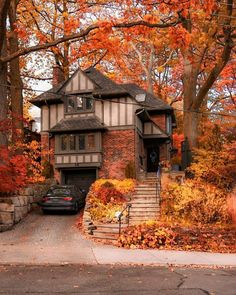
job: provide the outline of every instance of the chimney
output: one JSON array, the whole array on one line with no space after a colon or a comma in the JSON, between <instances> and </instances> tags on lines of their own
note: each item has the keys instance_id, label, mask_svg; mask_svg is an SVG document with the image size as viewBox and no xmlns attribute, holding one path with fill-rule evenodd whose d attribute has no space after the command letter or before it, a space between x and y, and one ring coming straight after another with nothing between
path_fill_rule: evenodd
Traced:
<instances>
[{"instance_id":1,"label":"chimney","mask_svg":"<svg viewBox=\"0 0 236 295\"><path fill-rule=\"evenodd\" d=\"M53 66L53 78L52 85L55 86L60 83L64 81L65 80L63 72L60 67L61 66L55 65L57 66Z\"/></svg>"}]
</instances>

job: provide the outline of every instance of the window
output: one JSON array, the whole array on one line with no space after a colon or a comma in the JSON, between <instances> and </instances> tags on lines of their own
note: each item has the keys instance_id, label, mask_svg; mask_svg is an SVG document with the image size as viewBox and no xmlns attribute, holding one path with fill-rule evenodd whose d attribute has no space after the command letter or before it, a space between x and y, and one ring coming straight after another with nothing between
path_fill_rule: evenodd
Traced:
<instances>
[{"instance_id":1,"label":"window","mask_svg":"<svg viewBox=\"0 0 236 295\"><path fill-rule=\"evenodd\" d=\"M167 134L171 134L172 132L172 120L171 116L167 116L166 130Z\"/></svg>"},{"instance_id":2,"label":"window","mask_svg":"<svg viewBox=\"0 0 236 295\"><path fill-rule=\"evenodd\" d=\"M83 110L83 98L78 96L76 98L76 110L79 111Z\"/></svg>"},{"instance_id":3,"label":"window","mask_svg":"<svg viewBox=\"0 0 236 295\"><path fill-rule=\"evenodd\" d=\"M87 148L90 149L94 149L95 147L95 135L93 134L88 134L87 137Z\"/></svg>"},{"instance_id":4,"label":"window","mask_svg":"<svg viewBox=\"0 0 236 295\"><path fill-rule=\"evenodd\" d=\"M85 135L80 135L78 136L79 138L79 150L85 150Z\"/></svg>"},{"instance_id":5,"label":"window","mask_svg":"<svg viewBox=\"0 0 236 295\"><path fill-rule=\"evenodd\" d=\"M67 135L63 135L62 137L61 135L61 149L62 151L66 151L67 149Z\"/></svg>"},{"instance_id":6,"label":"window","mask_svg":"<svg viewBox=\"0 0 236 295\"><path fill-rule=\"evenodd\" d=\"M95 134L92 133L88 134L71 134L63 135L59 136L60 144L58 145L61 152L76 152L90 150L95 150L98 146L98 142L97 137L98 139L98 134Z\"/></svg>"},{"instance_id":7,"label":"window","mask_svg":"<svg viewBox=\"0 0 236 295\"><path fill-rule=\"evenodd\" d=\"M76 136L74 135L69 135L69 149L72 150L76 150Z\"/></svg>"},{"instance_id":8,"label":"window","mask_svg":"<svg viewBox=\"0 0 236 295\"><path fill-rule=\"evenodd\" d=\"M69 113L85 112L92 111L93 109L93 101L92 97L86 96L71 96L67 99L67 103L66 112Z\"/></svg>"}]
</instances>

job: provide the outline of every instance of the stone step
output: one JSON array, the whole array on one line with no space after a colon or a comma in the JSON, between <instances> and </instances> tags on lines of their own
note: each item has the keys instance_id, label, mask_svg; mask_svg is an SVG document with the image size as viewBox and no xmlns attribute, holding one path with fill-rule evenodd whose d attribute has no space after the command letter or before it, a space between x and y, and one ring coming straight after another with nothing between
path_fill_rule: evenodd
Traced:
<instances>
[{"instance_id":1,"label":"stone step","mask_svg":"<svg viewBox=\"0 0 236 295\"><path fill-rule=\"evenodd\" d=\"M146 196L157 196L155 195L159 193L155 191L151 192L142 192L144 193L137 192L132 196L134 197L135 196L139 197Z\"/></svg>"},{"instance_id":2,"label":"stone step","mask_svg":"<svg viewBox=\"0 0 236 295\"><path fill-rule=\"evenodd\" d=\"M160 214L157 212L156 213L150 214L151 213L144 215L143 213L143 215L136 213L138 214L132 214L130 217L130 221L134 220L135 219L143 219L147 220L152 219L150 220L156 219L158 218Z\"/></svg>"},{"instance_id":3,"label":"stone step","mask_svg":"<svg viewBox=\"0 0 236 295\"><path fill-rule=\"evenodd\" d=\"M158 219L158 217L154 218L134 218L130 220L130 225L132 225L144 223L150 221L157 221Z\"/></svg>"},{"instance_id":4,"label":"stone step","mask_svg":"<svg viewBox=\"0 0 236 295\"><path fill-rule=\"evenodd\" d=\"M156 190L145 191L147 190L143 191L136 191L132 194L135 195L155 195L157 191L158 193L159 190L154 189Z\"/></svg>"},{"instance_id":5,"label":"stone step","mask_svg":"<svg viewBox=\"0 0 236 295\"><path fill-rule=\"evenodd\" d=\"M131 209L133 210L135 208L158 208L160 207L159 202L152 203L148 202L140 202L138 203L134 202L130 204L133 206L129 209L131 210Z\"/></svg>"},{"instance_id":6,"label":"stone step","mask_svg":"<svg viewBox=\"0 0 236 295\"><path fill-rule=\"evenodd\" d=\"M136 186L135 189L146 190L144 189L151 190L149 189L154 189L158 186L156 185L160 186L161 185L155 183L151 185L150 184L148 185Z\"/></svg>"},{"instance_id":7,"label":"stone step","mask_svg":"<svg viewBox=\"0 0 236 295\"><path fill-rule=\"evenodd\" d=\"M142 199L140 202L136 201L132 203L131 204L133 208L159 208L160 206L159 202L152 203L143 201Z\"/></svg>"},{"instance_id":8,"label":"stone step","mask_svg":"<svg viewBox=\"0 0 236 295\"><path fill-rule=\"evenodd\" d=\"M142 220L150 220L148 219L152 220L156 220L156 217L157 219L160 215L160 213L158 212L154 213L156 214L152 214L144 215L146 214L140 215L141 214L137 215L131 215L130 217L130 221L139 219Z\"/></svg>"},{"instance_id":9,"label":"stone step","mask_svg":"<svg viewBox=\"0 0 236 295\"><path fill-rule=\"evenodd\" d=\"M117 240L118 236L118 234L116 235L103 234L99 233L95 233L91 236L95 239L108 240Z\"/></svg>"},{"instance_id":10,"label":"stone step","mask_svg":"<svg viewBox=\"0 0 236 295\"><path fill-rule=\"evenodd\" d=\"M131 215L135 212L145 213L148 214L153 212L156 213L154 212L159 212L160 210L160 208L158 207L155 208L151 207L135 207L137 208L132 208L134 209L130 210L130 215Z\"/></svg>"},{"instance_id":11,"label":"stone step","mask_svg":"<svg viewBox=\"0 0 236 295\"><path fill-rule=\"evenodd\" d=\"M116 224L116 226L101 226L103 225L96 226L96 230L95 228L94 232L105 233L113 233L111 234L115 233L114 234L119 232L119 224ZM121 224L121 229L125 228L129 225L127 224Z\"/></svg>"},{"instance_id":12,"label":"stone step","mask_svg":"<svg viewBox=\"0 0 236 295\"><path fill-rule=\"evenodd\" d=\"M157 199L158 200L160 198L159 195L153 194L151 195L133 195L130 201L132 204L132 201L136 200L140 200L139 201L143 199L145 201L150 200L150 202L155 202L153 201Z\"/></svg>"}]
</instances>

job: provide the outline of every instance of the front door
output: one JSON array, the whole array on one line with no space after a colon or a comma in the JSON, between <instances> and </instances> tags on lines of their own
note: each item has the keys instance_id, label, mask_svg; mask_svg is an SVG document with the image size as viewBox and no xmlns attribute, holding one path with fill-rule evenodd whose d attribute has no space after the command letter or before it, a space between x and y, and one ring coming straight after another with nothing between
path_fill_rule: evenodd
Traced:
<instances>
[{"instance_id":1,"label":"front door","mask_svg":"<svg viewBox=\"0 0 236 295\"><path fill-rule=\"evenodd\" d=\"M159 147L148 147L147 150L147 172L156 172L158 170L159 158Z\"/></svg>"}]
</instances>

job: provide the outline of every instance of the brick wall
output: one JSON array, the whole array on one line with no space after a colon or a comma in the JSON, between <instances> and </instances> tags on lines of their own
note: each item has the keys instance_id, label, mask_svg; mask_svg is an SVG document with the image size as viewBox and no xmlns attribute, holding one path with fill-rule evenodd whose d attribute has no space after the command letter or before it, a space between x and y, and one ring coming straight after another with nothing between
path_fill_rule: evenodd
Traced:
<instances>
[{"instance_id":1,"label":"brick wall","mask_svg":"<svg viewBox=\"0 0 236 295\"><path fill-rule=\"evenodd\" d=\"M41 133L41 143L42 151L48 151L49 147L48 148L49 142L49 138L48 133Z\"/></svg>"},{"instance_id":2,"label":"brick wall","mask_svg":"<svg viewBox=\"0 0 236 295\"><path fill-rule=\"evenodd\" d=\"M166 131L166 115L164 114L160 114L158 115L151 115L151 119L164 131Z\"/></svg>"},{"instance_id":3,"label":"brick wall","mask_svg":"<svg viewBox=\"0 0 236 295\"><path fill-rule=\"evenodd\" d=\"M102 138L103 154L103 161L102 166L99 172L99 177L104 178L108 178L125 179L125 168L127 164L131 161L135 162L135 130L117 130L115 131L108 131L104 133Z\"/></svg>"},{"instance_id":4,"label":"brick wall","mask_svg":"<svg viewBox=\"0 0 236 295\"><path fill-rule=\"evenodd\" d=\"M163 161L169 160L168 159L168 149L167 151L168 147L167 144L161 144L160 147L160 159L158 160Z\"/></svg>"}]
</instances>

